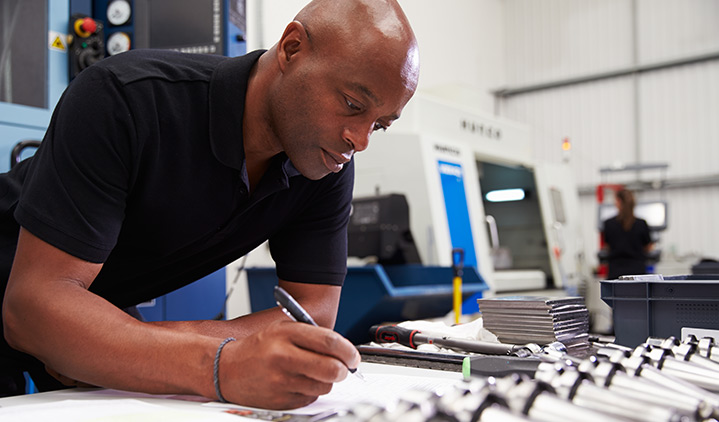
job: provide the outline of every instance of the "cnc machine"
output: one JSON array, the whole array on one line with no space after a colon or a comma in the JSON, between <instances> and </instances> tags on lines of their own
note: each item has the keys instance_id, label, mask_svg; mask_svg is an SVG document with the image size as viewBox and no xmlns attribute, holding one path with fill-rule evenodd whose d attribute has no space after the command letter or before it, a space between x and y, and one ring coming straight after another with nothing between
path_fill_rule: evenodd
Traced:
<instances>
[{"instance_id":1,"label":"cnc machine","mask_svg":"<svg viewBox=\"0 0 719 422\"><path fill-rule=\"evenodd\" d=\"M465 252L465 265L474 266L490 287L490 293L547 289L563 289L574 295L581 277L583 254L578 217L578 197L568 166L561 164L536 163L532 156L530 130L525 126L418 93L405 108L403 115L388 132L374 134L369 148L356 157L356 172L355 198L365 198L373 195L397 193L406 195L411 215L411 231L422 262L426 265L451 266L449 250L462 247ZM521 190L522 198L511 201L496 200L496 194L509 189Z\"/></svg>"}]
</instances>

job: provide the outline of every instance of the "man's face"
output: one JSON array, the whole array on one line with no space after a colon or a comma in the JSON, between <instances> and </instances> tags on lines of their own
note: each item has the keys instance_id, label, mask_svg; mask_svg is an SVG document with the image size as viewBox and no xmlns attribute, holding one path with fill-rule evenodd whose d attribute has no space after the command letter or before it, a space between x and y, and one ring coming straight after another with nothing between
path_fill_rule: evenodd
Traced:
<instances>
[{"instance_id":1,"label":"man's face","mask_svg":"<svg viewBox=\"0 0 719 422\"><path fill-rule=\"evenodd\" d=\"M282 87L272 100L274 129L284 150L296 168L307 178L317 180L332 172L339 172L355 153L367 148L370 136L374 131L387 129L399 116L403 108L414 92L417 81L416 63L403 63L395 57L379 54L372 57L365 57L352 51L338 53L306 55L288 68L283 77ZM416 60L415 54L408 60Z\"/></svg>"}]
</instances>

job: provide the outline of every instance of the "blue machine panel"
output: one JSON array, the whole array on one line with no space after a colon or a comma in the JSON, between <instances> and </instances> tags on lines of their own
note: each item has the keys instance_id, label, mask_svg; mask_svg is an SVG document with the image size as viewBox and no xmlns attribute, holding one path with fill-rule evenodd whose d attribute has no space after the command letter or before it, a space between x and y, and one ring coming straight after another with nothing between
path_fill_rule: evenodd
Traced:
<instances>
[{"instance_id":1,"label":"blue machine panel","mask_svg":"<svg viewBox=\"0 0 719 422\"><path fill-rule=\"evenodd\" d=\"M11 31L14 27L16 32L9 32L8 41L3 47L10 49L2 54L6 61L3 65L5 80L11 80L10 86L4 87L0 81L0 89L3 93L0 97L0 173L9 170L10 151L21 140L41 140L47 127L53 109L67 85L67 51L63 47L61 36L66 33L69 9L69 0L48 0L11 3L9 15L0 17L0 22L5 23L4 30ZM34 31L43 35L37 39L33 38L34 45L16 44L18 52L22 54L31 51L34 59L38 62L37 66L44 66L44 81L23 81L25 76L24 72L13 69L12 60L21 54L15 55L12 39L25 40L27 32ZM24 104L15 98L14 85L31 83L43 89L42 96L44 100L32 105ZM26 19L24 14L32 10L43 11L44 18L39 20ZM11 25L14 18L23 20L21 25ZM53 41L60 41L59 48L51 48Z\"/></svg>"},{"instance_id":2,"label":"blue machine panel","mask_svg":"<svg viewBox=\"0 0 719 422\"><path fill-rule=\"evenodd\" d=\"M7 140L11 142L0 142L0 168L0 172L5 172L9 171L11 164L11 154L14 147L19 141L30 140L42 140L45 130L41 129L10 125L0 125L0 134L2 135L3 141ZM21 160L34 154L35 148L25 148L19 156Z\"/></svg>"},{"instance_id":3,"label":"blue machine panel","mask_svg":"<svg viewBox=\"0 0 719 422\"><path fill-rule=\"evenodd\" d=\"M478 269L473 237L470 222L464 183L463 176L463 170L461 165L444 161L438 161L438 170L440 174L452 246L454 248L462 248L464 251L464 266L472 266ZM447 250L447 255L451 252Z\"/></svg>"},{"instance_id":4,"label":"blue machine panel","mask_svg":"<svg viewBox=\"0 0 719 422\"><path fill-rule=\"evenodd\" d=\"M138 309L145 319L149 321L156 321L169 320L173 321L190 320L202 320L215 319L220 313L223 320L226 313L225 308L225 269L223 268L189 285L146 303L139 305Z\"/></svg>"},{"instance_id":5,"label":"blue machine panel","mask_svg":"<svg viewBox=\"0 0 719 422\"><path fill-rule=\"evenodd\" d=\"M463 177L463 170L460 164L438 160L438 170L440 174L451 240L452 248L461 248L464 252L464 267L474 267L477 271L479 270L471 227ZM482 297L482 292L477 292L462 303L462 314L470 314L478 312L478 306L476 300Z\"/></svg>"}]
</instances>

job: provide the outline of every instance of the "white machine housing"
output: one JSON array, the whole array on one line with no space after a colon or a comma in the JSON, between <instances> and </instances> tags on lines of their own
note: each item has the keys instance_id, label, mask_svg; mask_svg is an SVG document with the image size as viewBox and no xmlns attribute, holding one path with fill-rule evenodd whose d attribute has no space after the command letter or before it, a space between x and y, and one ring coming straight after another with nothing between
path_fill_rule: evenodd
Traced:
<instances>
[{"instance_id":1,"label":"white machine housing","mask_svg":"<svg viewBox=\"0 0 719 422\"><path fill-rule=\"evenodd\" d=\"M356 177L354 197L364 197L378 194L399 193L406 195L409 205L411 230L423 264L445 266L452 265L452 247L465 248L465 264L474 264L493 292L545 289L547 277L551 277L556 288L572 289L577 286L579 277L578 262L583 258L578 218L578 201L576 188L567 165L538 164L533 161L529 127L418 93L405 108L400 119L386 132L373 135L369 148L356 156ZM482 162L531 170L534 176L541 215L542 229L546 243L547 272L533 269L495 269L492 260L493 249L488 232L480 176ZM469 224L457 224L465 214ZM450 200L450 191L455 198Z\"/></svg>"}]
</instances>

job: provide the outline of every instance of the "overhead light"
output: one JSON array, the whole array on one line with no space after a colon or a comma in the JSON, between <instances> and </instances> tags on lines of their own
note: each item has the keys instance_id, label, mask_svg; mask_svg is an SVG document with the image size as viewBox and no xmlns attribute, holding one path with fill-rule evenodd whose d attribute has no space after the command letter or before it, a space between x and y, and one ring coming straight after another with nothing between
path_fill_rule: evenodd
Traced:
<instances>
[{"instance_id":1,"label":"overhead light","mask_svg":"<svg viewBox=\"0 0 719 422\"><path fill-rule=\"evenodd\" d=\"M508 189L496 190L488 192L485 196L486 199L491 202L500 202L517 201L525 199L525 193L524 189L516 189Z\"/></svg>"}]
</instances>

